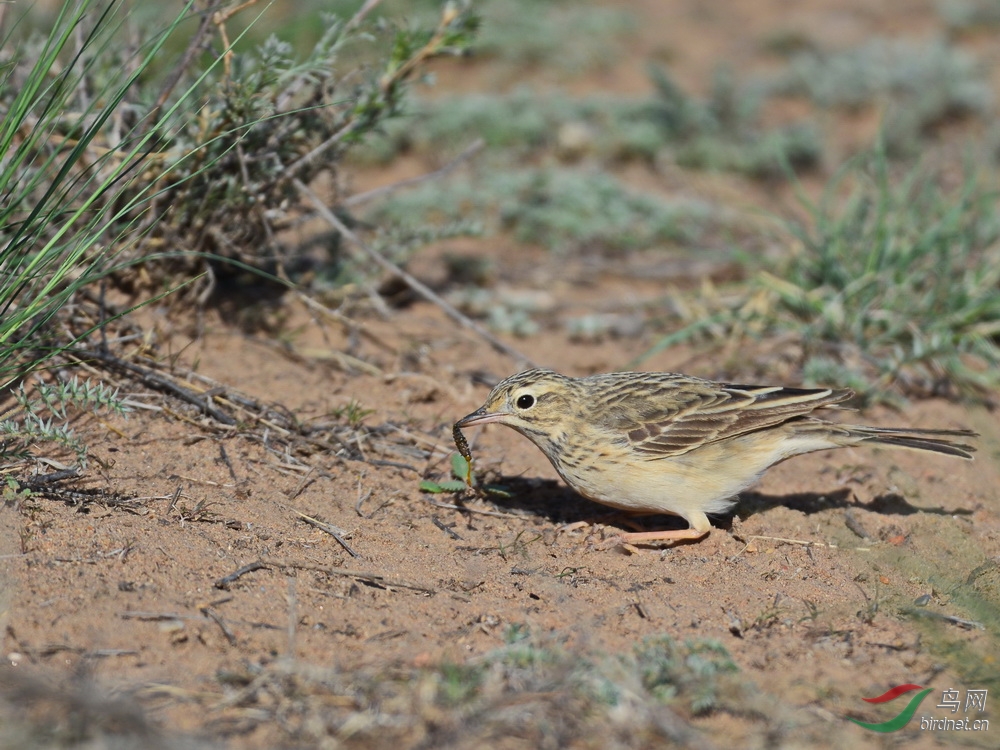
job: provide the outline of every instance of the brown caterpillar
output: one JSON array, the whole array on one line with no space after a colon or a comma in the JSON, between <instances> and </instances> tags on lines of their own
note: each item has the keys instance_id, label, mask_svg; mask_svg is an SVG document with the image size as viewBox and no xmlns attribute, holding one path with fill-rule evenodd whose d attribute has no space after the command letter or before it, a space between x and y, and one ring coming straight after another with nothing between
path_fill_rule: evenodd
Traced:
<instances>
[{"instance_id":1,"label":"brown caterpillar","mask_svg":"<svg viewBox=\"0 0 1000 750\"><path fill-rule=\"evenodd\" d=\"M472 488L472 468L473 460L467 440L456 422L453 428L453 438L459 453L467 462L467 467L465 479L467 485Z\"/></svg>"}]
</instances>

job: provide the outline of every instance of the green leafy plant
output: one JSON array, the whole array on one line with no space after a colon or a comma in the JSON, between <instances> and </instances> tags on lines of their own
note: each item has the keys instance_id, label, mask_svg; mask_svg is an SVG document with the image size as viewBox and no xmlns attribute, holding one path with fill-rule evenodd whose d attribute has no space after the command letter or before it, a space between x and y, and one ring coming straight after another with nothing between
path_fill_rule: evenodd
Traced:
<instances>
[{"instance_id":1,"label":"green leafy plant","mask_svg":"<svg viewBox=\"0 0 1000 750\"><path fill-rule=\"evenodd\" d=\"M433 494L452 493L459 493L469 488L470 484L474 488L479 489L488 494L503 497L510 497L510 492L506 487L500 484L488 483L480 486L476 473L470 469L469 463L459 453L453 453L450 458L452 475L453 479L437 482L430 480L422 480L418 486L421 491ZM465 482L468 476L469 483Z\"/></svg>"},{"instance_id":2,"label":"green leafy plant","mask_svg":"<svg viewBox=\"0 0 1000 750\"><path fill-rule=\"evenodd\" d=\"M428 480L421 480L419 487L420 491L436 494L462 492L469 486L464 479L469 475L471 484L475 486L477 482L475 473L470 471L468 462L460 455L456 453L451 455L451 470L453 479L436 482Z\"/></svg>"},{"instance_id":3,"label":"green leafy plant","mask_svg":"<svg viewBox=\"0 0 1000 750\"><path fill-rule=\"evenodd\" d=\"M14 394L17 406L0 416L0 461L25 460L36 457L38 443L51 443L73 452L80 466L87 466L87 447L77 436L70 425L70 416L73 412L90 411L95 414L110 413L125 417L131 410L120 397L117 389L113 390L104 384L76 378L71 380L48 383L40 381L35 384L35 397L29 396L22 383Z\"/></svg>"},{"instance_id":4,"label":"green leafy plant","mask_svg":"<svg viewBox=\"0 0 1000 750\"><path fill-rule=\"evenodd\" d=\"M437 679L438 697L443 706L460 706L466 704L477 697L482 685L484 676L482 667L478 665L443 663L436 672Z\"/></svg>"}]
</instances>

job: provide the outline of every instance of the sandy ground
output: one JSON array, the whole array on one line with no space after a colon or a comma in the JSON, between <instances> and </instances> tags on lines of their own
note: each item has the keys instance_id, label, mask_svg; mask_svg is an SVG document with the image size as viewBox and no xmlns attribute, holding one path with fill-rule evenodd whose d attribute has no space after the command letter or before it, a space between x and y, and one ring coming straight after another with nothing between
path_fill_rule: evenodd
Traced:
<instances>
[{"instance_id":1,"label":"sandy ground","mask_svg":"<svg viewBox=\"0 0 1000 750\"><path fill-rule=\"evenodd\" d=\"M88 417L77 424L93 450L86 485L137 499L127 507L60 502L42 497L0 506L1 672L10 686L25 673L105 695L134 692L146 715L113 716L114 726L148 722L167 735L241 747L299 746L282 722L262 721L259 702L232 699L242 680L289 662L348 674L468 663L504 646L513 626L573 654L621 654L652 636L719 641L759 700L743 713L733 704L700 717L681 712L698 736L721 747L940 747L959 741L954 733L920 731L915 721L900 733L879 736L845 720L885 721L899 709L862 702L896 684L915 683L943 691L996 687L996 623L986 630L911 614L914 610L978 621L1000 602L1000 426L986 408L927 399L901 413L873 408L858 419L885 426L967 427L983 433L974 463L904 451L852 449L801 457L776 467L703 542L639 552L600 549L600 540L628 527L624 519L573 494L529 441L500 426L469 433L480 475L508 486L510 497L453 496L421 493L420 479L448 479L451 423L480 405L491 382L512 373L516 364L447 320L435 307L419 301L385 319L368 309L353 312L364 333L316 321L293 299L274 303L284 321L282 343L265 334L245 334L210 310L199 323L159 320L159 355L176 358L175 375L195 372L293 412L300 421L322 421L356 401L366 410L357 433L368 462L320 454L283 456L255 432L209 430L195 412L137 388L131 397L171 411L137 411L127 420ZM609 308L659 298L664 282L607 265L574 264L502 240L438 248L421 258L415 269L426 279L443 276L443 252L504 252L500 284L546 292L553 302L539 334L511 343L539 363L576 375L619 368L652 342L642 336L582 343L569 340L560 322L596 299ZM827 28L845 43L875 33L923 33L931 13L896 14L887 5L772 2L698 11L699 3L637 3L651 21L638 31L637 58L654 45L670 46L684 81L703 86L716 59L750 60L758 38L780 18L787 27ZM717 377L723 368L699 352L681 349L660 354L642 367ZM371 365L368 372L345 369L337 353L345 351ZM976 747L997 747L996 729L961 741ZM302 513L337 527L344 542L302 520ZM225 585L218 582L249 563L266 563ZM673 527L675 518L643 518L646 528ZM639 75L625 62L609 82ZM923 715L947 716L926 700ZM363 438L367 428L392 426ZM358 182L379 183L377 172Z\"/></svg>"}]
</instances>

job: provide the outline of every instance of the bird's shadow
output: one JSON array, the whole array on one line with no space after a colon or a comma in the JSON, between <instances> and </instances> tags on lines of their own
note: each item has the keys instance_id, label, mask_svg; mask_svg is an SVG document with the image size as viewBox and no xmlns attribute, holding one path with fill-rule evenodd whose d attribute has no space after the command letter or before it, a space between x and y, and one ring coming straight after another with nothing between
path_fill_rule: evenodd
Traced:
<instances>
[{"instance_id":1,"label":"bird's shadow","mask_svg":"<svg viewBox=\"0 0 1000 750\"><path fill-rule=\"evenodd\" d=\"M559 525L580 522L597 522L622 528L625 532L634 530L629 519L641 518L641 525L650 530L687 529L687 523L680 517L668 514L635 514L615 510L584 498L557 480L504 477L496 482L505 489L506 495L487 494L487 498L497 507L538 516ZM729 530L735 517L744 520L775 507L785 507L810 515L833 509L860 509L887 516L905 516L921 513L939 515L971 515L973 510L914 506L904 497L896 493L884 493L867 502L859 501L850 487L842 487L826 493L812 492L775 495L751 491L742 493L731 511L713 516L713 526Z\"/></svg>"},{"instance_id":2,"label":"bird's shadow","mask_svg":"<svg viewBox=\"0 0 1000 750\"><path fill-rule=\"evenodd\" d=\"M770 495L752 491L743 493L732 515L737 515L744 520L760 512L779 506L787 507L809 515L836 508L864 510L886 516L906 516L920 513L938 515L971 515L974 511L967 509L947 509L943 507L918 507L913 505L904 497L896 493L888 492L877 496L868 502L859 501L850 487L842 487L830 493L795 493L784 495Z\"/></svg>"}]
</instances>

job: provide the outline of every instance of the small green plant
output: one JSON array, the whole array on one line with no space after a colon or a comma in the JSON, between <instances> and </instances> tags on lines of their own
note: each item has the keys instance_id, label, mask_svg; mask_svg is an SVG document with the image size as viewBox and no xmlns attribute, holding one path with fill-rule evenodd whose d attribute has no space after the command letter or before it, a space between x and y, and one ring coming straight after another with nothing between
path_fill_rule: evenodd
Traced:
<instances>
[{"instance_id":1,"label":"small green plant","mask_svg":"<svg viewBox=\"0 0 1000 750\"><path fill-rule=\"evenodd\" d=\"M531 636L530 627L524 623L511 623L506 627L503 635L505 644L512 645L525 640Z\"/></svg>"},{"instance_id":2,"label":"small green plant","mask_svg":"<svg viewBox=\"0 0 1000 750\"><path fill-rule=\"evenodd\" d=\"M444 663L439 668L437 674L437 693L439 702L447 707L460 706L465 705L477 697L483 682L483 669L479 665Z\"/></svg>"},{"instance_id":3,"label":"small green plant","mask_svg":"<svg viewBox=\"0 0 1000 750\"><path fill-rule=\"evenodd\" d=\"M374 136L360 151L359 158L385 160L409 149L432 153L447 153L464 147L472 136L482 138L488 147L508 150L516 154L527 154L533 150L550 144L553 133L563 121L573 118L576 113L566 96L541 97L527 88L519 88L510 94L469 94L461 96L446 96L432 100L414 99L407 114L386 124L383 134Z\"/></svg>"},{"instance_id":4,"label":"small green plant","mask_svg":"<svg viewBox=\"0 0 1000 750\"><path fill-rule=\"evenodd\" d=\"M697 714L709 712L717 705L719 681L726 675L737 672L738 668L726 649L719 642L712 640L686 641L681 645L666 635L644 640L635 650L635 658L641 673L643 687L662 700L681 698L689 701L692 711Z\"/></svg>"},{"instance_id":5,"label":"small green plant","mask_svg":"<svg viewBox=\"0 0 1000 750\"><path fill-rule=\"evenodd\" d=\"M333 410L332 415L338 419L345 419L350 427L354 429L360 427L366 417L374 413L376 409L364 409L360 401L352 398L348 403Z\"/></svg>"},{"instance_id":6,"label":"small green plant","mask_svg":"<svg viewBox=\"0 0 1000 750\"><path fill-rule=\"evenodd\" d=\"M420 491L433 494L452 493L460 493L472 486L473 488L480 489L487 494L502 497L510 497L510 492L504 485L489 483L480 486L476 473L470 470L468 461L458 453L453 453L450 458L452 479L438 482L427 480L422 480L419 485Z\"/></svg>"},{"instance_id":7,"label":"small green plant","mask_svg":"<svg viewBox=\"0 0 1000 750\"><path fill-rule=\"evenodd\" d=\"M466 477L470 477L470 482L474 487L477 483L475 472L470 472L468 462L460 455L454 452L451 456L451 470L453 479L436 482L428 480L421 480L419 487L421 491L434 494L462 492L469 486L466 481Z\"/></svg>"},{"instance_id":8,"label":"small green plant","mask_svg":"<svg viewBox=\"0 0 1000 750\"><path fill-rule=\"evenodd\" d=\"M3 487L2 496L5 504L17 506L32 497L33 493L31 489L21 485L12 475L6 475ZM24 548L28 540L22 537L22 548ZM2 448L0 448L0 461L3 457Z\"/></svg>"},{"instance_id":9,"label":"small green plant","mask_svg":"<svg viewBox=\"0 0 1000 750\"><path fill-rule=\"evenodd\" d=\"M814 622L819 619L821 612L819 606L811 600L807 599L803 601L808 613L799 618L798 622Z\"/></svg>"},{"instance_id":10,"label":"small green plant","mask_svg":"<svg viewBox=\"0 0 1000 750\"><path fill-rule=\"evenodd\" d=\"M507 94L472 94L445 96L431 100L415 99L406 116L387 123L383 134L374 137L355 155L362 160L384 162L403 152L414 150L422 153L449 154L466 145L471 137L481 138L489 149L503 152L508 163L511 156L529 161L542 151L554 149L565 156L566 151L596 156L603 160L638 158L650 160L669 143L668 137L657 125L649 99L602 95L574 98L558 91L541 92L522 86ZM579 140L573 149L566 148L566 127L577 128Z\"/></svg>"},{"instance_id":11,"label":"small green plant","mask_svg":"<svg viewBox=\"0 0 1000 750\"><path fill-rule=\"evenodd\" d=\"M549 681L552 669L567 657L555 643L549 642L534 633L527 623L511 623L504 631L503 636L505 645L488 654L486 658L487 662L498 666L512 677L521 676L536 680Z\"/></svg>"},{"instance_id":12,"label":"small green plant","mask_svg":"<svg viewBox=\"0 0 1000 750\"><path fill-rule=\"evenodd\" d=\"M37 382L35 388L37 396L33 398L28 395L22 384L14 394L20 415L12 416L13 409L5 415L0 415L0 461L26 460L36 457L38 443L52 443L74 452L79 466L87 466L87 447L76 435L69 423L69 413L90 410L95 414L112 413L124 417L132 410L121 400L118 392L101 383L94 383L88 380L81 381L75 376L72 380L53 383Z\"/></svg>"},{"instance_id":13,"label":"small green plant","mask_svg":"<svg viewBox=\"0 0 1000 750\"><path fill-rule=\"evenodd\" d=\"M783 607L779 606L772 606L758 614L754 619L752 627L758 630L764 630L776 624L782 616L787 614L787 610Z\"/></svg>"}]
</instances>

